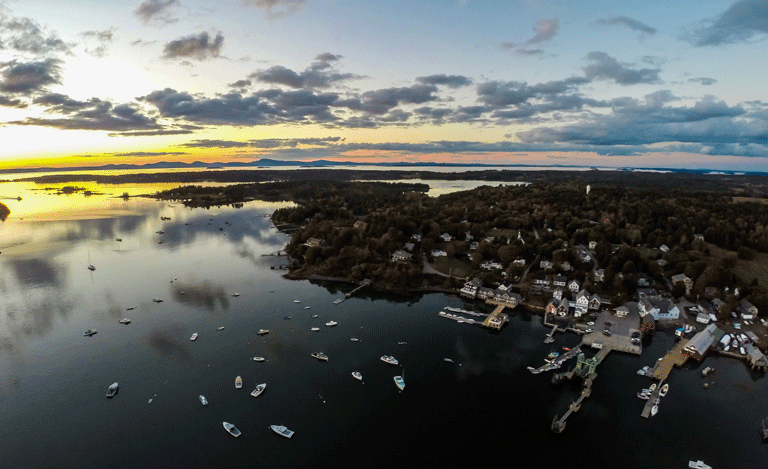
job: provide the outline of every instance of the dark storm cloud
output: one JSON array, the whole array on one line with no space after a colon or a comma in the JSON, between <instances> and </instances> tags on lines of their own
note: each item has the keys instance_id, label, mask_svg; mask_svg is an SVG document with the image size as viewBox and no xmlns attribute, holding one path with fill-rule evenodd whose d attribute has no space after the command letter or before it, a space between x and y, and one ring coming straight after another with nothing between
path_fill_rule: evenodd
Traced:
<instances>
[{"instance_id":1,"label":"dark storm cloud","mask_svg":"<svg viewBox=\"0 0 768 469\"><path fill-rule=\"evenodd\" d=\"M264 10L268 18L277 18L289 15L303 8L303 7L307 0L241 0L242 5L253 7Z\"/></svg>"},{"instance_id":2,"label":"dark storm cloud","mask_svg":"<svg viewBox=\"0 0 768 469\"><path fill-rule=\"evenodd\" d=\"M603 52L591 52L586 56L586 60L590 62L588 66L584 68L585 76L590 80L597 79L610 80L622 85L647 84L658 84L663 83L658 75L661 69L633 69L621 64L614 58Z\"/></svg>"},{"instance_id":3,"label":"dark storm cloud","mask_svg":"<svg viewBox=\"0 0 768 469\"><path fill-rule=\"evenodd\" d=\"M47 85L56 84L60 83L60 67L61 61L57 59L47 59L42 61L23 63L15 61L0 63L0 91L8 93L13 93L27 95L44 90Z\"/></svg>"},{"instance_id":4,"label":"dark storm cloud","mask_svg":"<svg viewBox=\"0 0 768 469\"><path fill-rule=\"evenodd\" d=\"M711 85L718 82L716 81L718 80L711 78L704 77L700 77L698 78L691 78L687 80L690 82L696 82L701 84L702 85Z\"/></svg>"},{"instance_id":5,"label":"dark storm cloud","mask_svg":"<svg viewBox=\"0 0 768 469\"><path fill-rule=\"evenodd\" d=\"M473 84L470 78L460 75L455 75L437 74L427 76L417 77L416 81L423 84L434 85L443 85L453 89Z\"/></svg>"},{"instance_id":6,"label":"dark storm cloud","mask_svg":"<svg viewBox=\"0 0 768 469\"><path fill-rule=\"evenodd\" d=\"M623 16L617 16L609 19L601 19L597 20L597 24L609 26L622 26L641 33L643 35L654 35L658 30L637 20Z\"/></svg>"},{"instance_id":7,"label":"dark storm cloud","mask_svg":"<svg viewBox=\"0 0 768 469\"><path fill-rule=\"evenodd\" d=\"M0 43L7 49L11 49L15 51L38 55L42 54L63 53L70 53L70 44L65 43L62 39L58 38L54 33L47 33L32 19L23 17L19 18L11 17L5 17L0 12Z\"/></svg>"},{"instance_id":8,"label":"dark storm cloud","mask_svg":"<svg viewBox=\"0 0 768 469\"><path fill-rule=\"evenodd\" d=\"M169 42L165 44L162 57L166 59L193 59L201 61L219 57L224 38L220 31L213 40L207 32L203 32L196 35L192 35L180 38Z\"/></svg>"},{"instance_id":9,"label":"dark storm cloud","mask_svg":"<svg viewBox=\"0 0 768 469\"><path fill-rule=\"evenodd\" d=\"M147 24L152 19L166 23L173 23L177 21L177 19L170 16L168 12L169 8L179 4L178 0L146 0L135 10L134 14Z\"/></svg>"},{"instance_id":10,"label":"dark storm cloud","mask_svg":"<svg viewBox=\"0 0 768 469\"><path fill-rule=\"evenodd\" d=\"M768 33L768 3L764 0L741 0L734 4L717 18L704 21L702 26L696 28L693 32L686 34L684 38L696 46L716 46L747 41Z\"/></svg>"},{"instance_id":11,"label":"dark storm cloud","mask_svg":"<svg viewBox=\"0 0 768 469\"><path fill-rule=\"evenodd\" d=\"M137 130L162 129L155 119L145 116L142 111L129 104L115 105L109 101L93 98L87 101L78 101L61 94L51 94L39 97L36 103L48 107L48 111L66 115L66 118L43 118L29 117L22 121L8 122L14 125L31 125L65 129L94 130L124 131Z\"/></svg>"}]
</instances>

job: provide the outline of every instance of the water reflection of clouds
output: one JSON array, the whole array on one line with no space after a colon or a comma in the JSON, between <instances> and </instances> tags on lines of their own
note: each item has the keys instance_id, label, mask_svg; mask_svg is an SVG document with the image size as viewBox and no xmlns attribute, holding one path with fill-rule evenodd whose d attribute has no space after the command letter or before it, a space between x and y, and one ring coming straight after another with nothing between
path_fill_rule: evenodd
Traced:
<instances>
[{"instance_id":1,"label":"water reflection of clouds","mask_svg":"<svg viewBox=\"0 0 768 469\"><path fill-rule=\"evenodd\" d=\"M9 263L15 273L16 278L20 284L31 286L49 286L59 288L61 287L61 274L64 268L63 266L55 265L47 259L31 258L33 259L11 259Z\"/></svg>"},{"instance_id":2,"label":"water reflection of clouds","mask_svg":"<svg viewBox=\"0 0 768 469\"><path fill-rule=\"evenodd\" d=\"M192 358L190 353L185 346L178 339L181 328L177 326L160 328L153 328L148 334L146 339L148 344L155 350L165 355L174 356L178 357L182 362L190 362Z\"/></svg>"},{"instance_id":3,"label":"water reflection of clouds","mask_svg":"<svg viewBox=\"0 0 768 469\"><path fill-rule=\"evenodd\" d=\"M218 303L224 311L229 308L229 300L226 292L223 286L219 285L214 285L208 281L196 284L188 283L180 283L176 280L171 287L173 299L180 303L206 309L210 311L215 311Z\"/></svg>"}]
</instances>

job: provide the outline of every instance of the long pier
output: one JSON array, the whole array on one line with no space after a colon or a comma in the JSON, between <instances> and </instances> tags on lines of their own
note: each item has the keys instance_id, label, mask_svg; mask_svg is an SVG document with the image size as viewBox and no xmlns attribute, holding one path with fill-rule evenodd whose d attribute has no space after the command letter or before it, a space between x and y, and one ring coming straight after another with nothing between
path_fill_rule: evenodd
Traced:
<instances>
[{"instance_id":1,"label":"long pier","mask_svg":"<svg viewBox=\"0 0 768 469\"><path fill-rule=\"evenodd\" d=\"M544 343L550 343L554 342L554 337L553 339L554 334L558 328L556 325L554 325L552 330L546 337L544 340Z\"/></svg>"},{"instance_id":2,"label":"long pier","mask_svg":"<svg viewBox=\"0 0 768 469\"><path fill-rule=\"evenodd\" d=\"M570 351L556 358L549 363L547 363L538 368L528 367L529 371L533 374L538 374L542 372L560 368L564 362L576 356L581 352L580 348L581 344L579 344L571 349Z\"/></svg>"},{"instance_id":3,"label":"long pier","mask_svg":"<svg viewBox=\"0 0 768 469\"><path fill-rule=\"evenodd\" d=\"M363 283L351 291L345 294L343 298L340 298L336 300L334 300L333 304L337 305L341 303L347 299L351 297L357 292L370 284L370 280L367 280L367 279L362 282Z\"/></svg>"},{"instance_id":4,"label":"long pier","mask_svg":"<svg viewBox=\"0 0 768 469\"><path fill-rule=\"evenodd\" d=\"M663 381L658 381L656 388L652 392L644 407L642 413L641 411L641 416L645 418L649 418L653 405L657 403L660 397L661 388L662 388Z\"/></svg>"},{"instance_id":5,"label":"long pier","mask_svg":"<svg viewBox=\"0 0 768 469\"><path fill-rule=\"evenodd\" d=\"M577 365L574 370L553 376L552 383L557 383L566 378L570 380L576 377L580 377L584 379L584 384L580 395L578 399L570 404L568 409L559 420L555 415L550 428L557 433L561 433L565 428L567 418L574 412L580 410L583 401L591 395L591 388L595 378L597 377L596 368L601 363L611 350L611 346L607 346L602 349L591 359L586 359L583 353L579 353Z\"/></svg>"}]
</instances>

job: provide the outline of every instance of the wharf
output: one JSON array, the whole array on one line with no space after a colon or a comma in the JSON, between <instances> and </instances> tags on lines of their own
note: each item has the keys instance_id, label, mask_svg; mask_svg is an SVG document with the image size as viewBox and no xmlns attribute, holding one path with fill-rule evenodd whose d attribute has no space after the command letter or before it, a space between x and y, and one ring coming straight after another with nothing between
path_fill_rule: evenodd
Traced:
<instances>
[{"instance_id":1,"label":"wharf","mask_svg":"<svg viewBox=\"0 0 768 469\"><path fill-rule=\"evenodd\" d=\"M489 316L483 321L482 326L492 328L500 331L504 323L508 321L508 315L503 312L505 305L499 304Z\"/></svg>"},{"instance_id":2,"label":"wharf","mask_svg":"<svg viewBox=\"0 0 768 469\"><path fill-rule=\"evenodd\" d=\"M557 369L561 367L562 363L576 356L581 352L580 348L581 344L579 344L566 353L557 357L553 361L535 369L532 367L528 367L529 371L533 374L538 374L544 371L548 371L553 369Z\"/></svg>"},{"instance_id":3,"label":"wharf","mask_svg":"<svg viewBox=\"0 0 768 469\"><path fill-rule=\"evenodd\" d=\"M553 328L551 332L545 337L544 342L545 343L550 343L554 342L554 333L556 332L557 328L557 326L553 326Z\"/></svg>"},{"instance_id":4,"label":"wharf","mask_svg":"<svg viewBox=\"0 0 768 469\"><path fill-rule=\"evenodd\" d=\"M597 376L596 370L597 366L601 363L611 350L610 345L602 349L591 359L586 359L583 353L578 353L578 361L575 370L553 376L552 383L559 383L563 378L572 379L575 377L580 377L584 379L584 384L580 395L578 399L570 404L568 409L559 420L555 415L550 428L557 433L561 433L565 427L567 418L574 412L579 411L584 400L591 395L591 388L594 381Z\"/></svg>"},{"instance_id":5,"label":"wharf","mask_svg":"<svg viewBox=\"0 0 768 469\"><path fill-rule=\"evenodd\" d=\"M683 349L688 342L688 339L681 339L662 359L658 361L648 374L654 380L664 381L668 378L673 366L681 367L688 359L688 355L684 353Z\"/></svg>"},{"instance_id":6,"label":"wharf","mask_svg":"<svg viewBox=\"0 0 768 469\"><path fill-rule=\"evenodd\" d=\"M656 387L647 401L640 415L645 418L649 418L651 410L653 406L660 397L660 394L663 383L663 381L659 381Z\"/></svg>"}]
</instances>

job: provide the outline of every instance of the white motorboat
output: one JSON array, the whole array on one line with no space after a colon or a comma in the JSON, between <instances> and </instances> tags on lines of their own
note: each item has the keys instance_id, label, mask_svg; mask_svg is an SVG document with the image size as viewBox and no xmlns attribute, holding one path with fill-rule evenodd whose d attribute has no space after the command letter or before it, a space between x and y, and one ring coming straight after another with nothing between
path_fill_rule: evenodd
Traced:
<instances>
[{"instance_id":1,"label":"white motorboat","mask_svg":"<svg viewBox=\"0 0 768 469\"><path fill-rule=\"evenodd\" d=\"M395 376L394 379L396 385L402 392L403 388L404 390L405 384L404 380L402 376Z\"/></svg>"},{"instance_id":2,"label":"white motorboat","mask_svg":"<svg viewBox=\"0 0 768 469\"><path fill-rule=\"evenodd\" d=\"M238 389L242 388L242 380L241 376L237 376L235 380L235 387Z\"/></svg>"},{"instance_id":3,"label":"white motorboat","mask_svg":"<svg viewBox=\"0 0 768 469\"><path fill-rule=\"evenodd\" d=\"M90 337L96 334L99 331L93 330L87 329L89 330L84 331L84 333L83 335L87 337Z\"/></svg>"},{"instance_id":4,"label":"white motorboat","mask_svg":"<svg viewBox=\"0 0 768 469\"><path fill-rule=\"evenodd\" d=\"M637 393L637 397L644 400L648 400L650 398L650 394L639 392L641 393Z\"/></svg>"},{"instance_id":5,"label":"white motorboat","mask_svg":"<svg viewBox=\"0 0 768 469\"><path fill-rule=\"evenodd\" d=\"M651 388L649 388L652 393L656 388L657 384L655 383L654 383L649 387Z\"/></svg>"},{"instance_id":6,"label":"white motorboat","mask_svg":"<svg viewBox=\"0 0 768 469\"><path fill-rule=\"evenodd\" d=\"M321 329L318 327L313 327L312 326L311 331L318 331Z\"/></svg>"},{"instance_id":7,"label":"white motorboat","mask_svg":"<svg viewBox=\"0 0 768 469\"><path fill-rule=\"evenodd\" d=\"M294 303L300 303L300 300L294 300Z\"/></svg>"},{"instance_id":8,"label":"white motorboat","mask_svg":"<svg viewBox=\"0 0 768 469\"><path fill-rule=\"evenodd\" d=\"M256 386L255 390L251 392L251 396L253 397L257 397L264 391L266 387L266 383L263 383Z\"/></svg>"},{"instance_id":9,"label":"white motorboat","mask_svg":"<svg viewBox=\"0 0 768 469\"><path fill-rule=\"evenodd\" d=\"M261 357L257 357L259 356L255 357L254 356L253 361L261 362L264 362L265 360L265 358Z\"/></svg>"},{"instance_id":10,"label":"white motorboat","mask_svg":"<svg viewBox=\"0 0 768 469\"><path fill-rule=\"evenodd\" d=\"M664 384L661 389L659 395L662 397L664 397L667 393L669 389L669 385L668 384Z\"/></svg>"},{"instance_id":11,"label":"white motorboat","mask_svg":"<svg viewBox=\"0 0 768 469\"><path fill-rule=\"evenodd\" d=\"M123 318L119 320L120 325L121 324L125 324L126 325L131 323L131 320L128 318Z\"/></svg>"},{"instance_id":12,"label":"white motorboat","mask_svg":"<svg viewBox=\"0 0 768 469\"><path fill-rule=\"evenodd\" d=\"M444 358L444 361L452 363L454 363L454 361L452 359L448 358Z\"/></svg>"},{"instance_id":13,"label":"white motorboat","mask_svg":"<svg viewBox=\"0 0 768 469\"><path fill-rule=\"evenodd\" d=\"M304 309L306 310L310 309L310 306L305 306Z\"/></svg>"},{"instance_id":14,"label":"white motorboat","mask_svg":"<svg viewBox=\"0 0 768 469\"><path fill-rule=\"evenodd\" d=\"M352 337L350 340L354 342L358 342L360 340L357 338Z\"/></svg>"},{"instance_id":15,"label":"white motorboat","mask_svg":"<svg viewBox=\"0 0 768 469\"><path fill-rule=\"evenodd\" d=\"M321 352L315 352L311 354L311 356L319 360L324 361L328 361L328 356L325 354Z\"/></svg>"},{"instance_id":16,"label":"white motorboat","mask_svg":"<svg viewBox=\"0 0 768 469\"><path fill-rule=\"evenodd\" d=\"M238 297L241 295L238 293L234 293L230 296L234 297Z\"/></svg>"},{"instance_id":17,"label":"white motorboat","mask_svg":"<svg viewBox=\"0 0 768 469\"><path fill-rule=\"evenodd\" d=\"M650 414L651 416L655 416L657 414L658 410L658 405L656 404L655 403L651 409L651 413Z\"/></svg>"},{"instance_id":18,"label":"white motorboat","mask_svg":"<svg viewBox=\"0 0 768 469\"><path fill-rule=\"evenodd\" d=\"M354 371L353 373L352 371L352 376L357 379L362 381L362 376L360 372Z\"/></svg>"},{"instance_id":19,"label":"white motorboat","mask_svg":"<svg viewBox=\"0 0 768 469\"><path fill-rule=\"evenodd\" d=\"M313 317L311 318L316 318L320 316L316 314L311 316Z\"/></svg>"},{"instance_id":20,"label":"white motorboat","mask_svg":"<svg viewBox=\"0 0 768 469\"><path fill-rule=\"evenodd\" d=\"M224 429L233 436L238 438L241 434L241 432L232 424L227 422L223 422Z\"/></svg>"},{"instance_id":21,"label":"white motorboat","mask_svg":"<svg viewBox=\"0 0 768 469\"><path fill-rule=\"evenodd\" d=\"M392 356L383 355L380 359L385 362L392 365L397 365L400 363Z\"/></svg>"},{"instance_id":22,"label":"white motorboat","mask_svg":"<svg viewBox=\"0 0 768 469\"><path fill-rule=\"evenodd\" d=\"M338 323L334 321L330 321L325 324L325 325L329 327L336 326Z\"/></svg>"},{"instance_id":23,"label":"white motorboat","mask_svg":"<svg viewBox=\"0 0 768 469\"><path fill-rule=\"evenodd\" d=\"M220 326L219 328L218 326L216 330L219 331L224 330L225 328L224 326Z\"/></svg>"},{"instance_id":24,"label":"white motorboat","mask_svg":"<svg viewBox=\"0 0 768 469\"><path fill-rule=\"evenodd\" d=\"M195 341L198 337L198 333L193 333L190 338L191 341Z\"/></svg>"},{"instance_id":25,"label":"white motorboat","mask_svg":"<svg viewBox=\"0 0 768 469\"><path fill-rule=\"evenodd\" d=\"M269 333L269 330L264 329L260 329L257 334L260 335L264 335Z\"/></svg>"},{"instance_id":26,"label":"white motorboat","mask_svg":"<svg viewBox=\"0 0 768 469\"><path fill-rule=\"evenodd\" d=\"M200 395L199 398L200 402L205 406L208 405L208 402L206 398L202 395Z\"/></svg>"},{"instance_id":27,"label":"white motorboat","mask_svg":"<svg viewBox=\"0 0 768 469\"><path fill-rule=\"evenodd\" d=\"M284 426L271 425L270 428L276 433L287 438L291 438L295 432L288 429Z\"/></svg>"},{"instance_id":28,"label":"white motorboat","mask_svg":"<svg viewBox=\"0 0 768 469\"><path fill-rule=\"evenodd\" d=\"M688 468L693 469L711 469L713 468L700 460L696 461L695 461L690 460L688 464Z\"/></svg>"},{"instance_id":29,"label":"white motorboat","mask_svg":"<svg viewBox=\"0 0 768 469\"><path fill-rule=\"evenodd\" d=\"M106 395L107 398L112 398L118 391L118 383L116 382L109 386L108 391Z\"/></svg>"}]
</instances>

